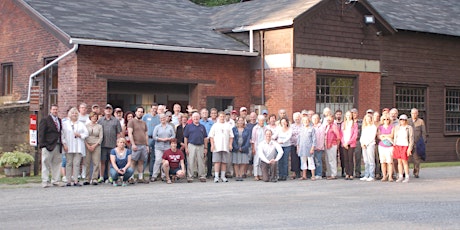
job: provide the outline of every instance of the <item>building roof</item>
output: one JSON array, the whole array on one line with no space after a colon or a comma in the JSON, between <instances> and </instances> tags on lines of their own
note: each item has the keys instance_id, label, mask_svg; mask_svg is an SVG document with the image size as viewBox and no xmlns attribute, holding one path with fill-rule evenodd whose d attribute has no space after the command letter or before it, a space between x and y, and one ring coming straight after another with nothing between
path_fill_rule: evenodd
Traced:
<instances>
[{"instance_id":1,"label":"building roof","mask_svg":"<svg viewBox=\"0 0 460 230\"><path fill-rule=\"evenodd\" d=\"M36 11L48 24L67 35L68 39L85 39L101 41L124 42L144 44L151 44L163 46L203 49L213 49L239 51L248 51L248 46L212 29L210 25L212 12L212 8L203 7L186 0L131 0L127 1L95 0L61 1L57 0L21 0L31 7L31 11Z\"/></svg>"},{"instance_id":2,"label":"building roof","mask_svg":"<svg viewBox=\"0 0 460 230\"><path fill-rule=\"evenodd\" d=\"M292 25L294 19L306 12L323 0L275 0L277 1L269 0L253 0L246 2L222 6L214 8L215 13L211 16L213 27L221 29L238 29L239 26L242 29L246 28L250 29L252 28L256 29L261 28L272 28L282 26L287 26Z\"/></svg>"},{"instance_id":3,"label":"building roof","mask_svg":"<svg viewBox=\"0 0 460 230\"><path fill-rule=\"evenodd\" d=\"M17 0L44 22L67 39L79 44L115 46L123 47L128 43L132 45L126 47L210 53L217 53L255 56L258 53L249 53L248 45L227 36L223 32L232 31L236 32L243 31L290 26L296 18L305 13L324 0L257 0L216 7L205 7L197 5L187 0L131 0L127 1L95 0L62 1L57 0ZM444 0L440 1L424 0L366 0L391 26L398 29L460 36L460 0Z\"/></svg>"},{"instance_id":4,"label":"building roof","mask_svg":"<svg viewBox=\"0 0 460 230\"><path fill-rule=\"evenodd\" d=\"M375 10L379 12L385 20L389 22L393 27L397 29L440 34L456 36L460 36L460 0L442 0L438 1L434 0L367 0Z\"/></svg>"}]
</instances>

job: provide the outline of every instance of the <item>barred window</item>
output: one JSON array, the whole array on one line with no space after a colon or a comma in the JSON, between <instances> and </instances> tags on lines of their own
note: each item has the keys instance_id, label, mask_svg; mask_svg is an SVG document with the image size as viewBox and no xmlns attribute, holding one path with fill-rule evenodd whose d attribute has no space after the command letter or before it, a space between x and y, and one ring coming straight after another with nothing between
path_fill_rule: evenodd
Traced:
<instances>
[{"instance_id":1,"label":"barred window","mask_svg":"<svg viewBox=\"0 0 460 230\"><path fill-rule=\"evenodd\" d=\"M446 133L456 133L460 132L460 89L446 89L445 104L445 129L444 129Z\"/></svg>"},{"instance_id":2,"label":"barred window","mask_svg":"<svg viewBox=\"0 0 460 230\"><path fill-rule=\"evenodd\" d=\"M411 109L414 108L418 109L419 113L419 118L425 119L426 115L426 87L422 87L400 86L396 86L395 103L398 110L399 115L406 114L409 118L411 113Z\"/></svg>"},{"instance_id":3,"label":"barred window","mask_svg":"<svg viewBox=\"0 0 460 230\"><path fill-rule=\"evenodd\" d=\"M316 83L316 112L321 113L325 107L329 107L333 112L339 109L346 111L351 109L354 107L355 97L355 78L351 77L325 76L317 76Z\"/></svg>"},{"instance_id":4,"label":"barred window","mask_svg":"<svg viewBox=\"0 0 460 230\"><path fill-rule=\"evenodd\" d=\"M2 80L1 85L2 83L1 96L3 96L12 95L13 91L13 65L11 64L3 64L2 67Z\"/></svg>"}]
</instances>

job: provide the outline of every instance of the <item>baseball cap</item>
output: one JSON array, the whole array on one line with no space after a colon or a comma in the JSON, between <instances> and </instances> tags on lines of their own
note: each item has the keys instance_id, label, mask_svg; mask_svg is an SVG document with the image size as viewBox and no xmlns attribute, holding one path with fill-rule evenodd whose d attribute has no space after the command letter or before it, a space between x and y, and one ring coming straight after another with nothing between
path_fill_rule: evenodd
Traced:
<instances>
[{"instance_id":1,"label":"baseball cap","mask_svg":"<svg viewBox=\"0 0 460 230\"><path fill-rule=\"evenodd\" d=\"M97 107L98 109L99 105L97 104L93 104L91 108L96 108Z\"/></svg>"},{"instance_id":2,"label":"baseball cap","mask_svg":"<svg viewBox=\"0 0 460 230\"><path fill-rule=\"evenodd\" d=\"M231 110L233 111L230 113L234 114L238 114L239 113L235 110Z\"/></svg>"},{"instance_id":3,"label":"baseball cap","mask_svg":"<svg viewBox=\"0 0 460 230\"><path fill-rule=\"evenodd\" d=\"M230 115L231 113L232 112L228 109L225 109L224 111L226 115Z\"/></svg>"},{"instance_id":4,"label":"baseball cap","mask_svg":"<svg viewBox=\"0 0 460 230\"><path fill-rule=\"evenodd\" d=\"M268 114L268 112L265 108L263 111L262 109L262 114Z\"/></svg>"},{"instance_id":5,"label":"baseball cap","mask_svg":"<svg viewBox=\"0 0 460 230\"><path fill-rule=\"evenodd\" d=\"M368 113L373 113L375 112L371 109L369 109L365 112Z\"/></svg>"},{"instance_id":6,"label":"baseball cap","mask_svg":"<svg viewBox=\"0 0 460 230\"><path fill-rule=\"evenodd\" d=\"M308 113L308 111L306 110L302 110L301 113L303 115L307 115Z\"/></svg>"},{"instance_id":7,"label":"baseball cap","mask_svg":"<svg viewBox=\"0 0 460 230\"><path fill-rule=\"evenodd\" d=\"M354 108L350 110L352 111L350 112L354 113L358 113L358 110L355 108Z\"/></svg>"},{"instance_id":8,"label":"baseball cap","mask_svg":"<svg viewBox=\"0 0 460 230\"><path fill-rule=\"evenodd\" d=\"M399 120L407 120L408 119L407 115L403 114L401 116L400 114Z\"/></svg>"},{"instance_id":9,"label":"baseball cap","mask_svg":"<svg viewBox=\"0 0 460 230\"><path fill-rule=\"evenodd\" d=\"M110 108L108 109L113 109L112 105L108 104L105 106L105 109Z\"/></svg>"},{"instance_id":10,"label":"baseball cap","mask_svg":"<svg viewBox=\"0 0 460 230\"><path fill-rule=\"evenodd\" d=\"M240 113L242 111L247 111L247 108L245 107L241 107L240 109Z\"/></svg>"}]
</instances>

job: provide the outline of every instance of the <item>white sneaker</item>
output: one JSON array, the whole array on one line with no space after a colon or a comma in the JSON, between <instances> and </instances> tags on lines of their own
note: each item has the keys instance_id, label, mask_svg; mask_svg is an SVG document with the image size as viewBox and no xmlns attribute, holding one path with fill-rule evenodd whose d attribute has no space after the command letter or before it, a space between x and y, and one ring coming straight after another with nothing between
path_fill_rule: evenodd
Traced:
<instances>
[{"instance_id":1,"label":"white sneaker","mask_svg":"<svg viewBox=\"0 0 460 230\"><path fill-rule=\"evenodd\" d=\"M367 177L363 177L359 179L362 181L366 181L370 178Z\"/></svg>"},{"instance_id":2,"label":"white sneaker","mask_svg":"<svg viewBox=\"0 0 460 230\"><path fill-rule=\"evenodd\" d=\"M403 181L403 177L399 177L396 181L398 183L402 182Z\"/></svg>"},{"instance_id":3,"label":"white sneaker","mask_svg":"<svg viewBox=\"0 0 460 230\"><path fill-rule=\"evenodd\" d=\"M371 177L369 177L369 179L368 177L366 181L369 182L375 181L375 179Z\"/></svg>"},{"instance_id":4,"label":"white sneaker","mask_svg":"<svg viewBox=\"0 0 460 230\"><path fill-rule=\"evenodd\" d=\"M405 183L408 183L409 182L409 178L408 177L406 178L401 182Z\"/></svg>"},{"instance_id":5,"label":"white sneaker","mask_svg":"<svg viewBox=\"0 0 460 230\"><path fill-rule=\"evenodd\" d=\"M221 177L222 182L228 182L228 179L225 177Z\"/></svg>"},{"instance_id":6,"label":"white sneaker","mask_svg":"<svg viewBox=\"0 0 460 230\"><path fill-rule=\"evenodd\" d=\"M67 179L65 175L64 177L63 175L62 180L64 183L67 183Z\"/></svg>"},{"instance_id":7,"label":"white sneaker","mask_svg":"<svg viewBox=\"0 0 460 230\"><path fill-rule=\"evenodd\" d=\"M214 180L215 183L218 183L219 182L219 178L215 177Z\"/></svg>"},{"instance_id":8,"label":"white sneaker","mask_svg":"<svg viewBox=\"0 0 460 230\"><path fill-rule=\"evenodd\" d=\"M315 179L318 180L322 180L322 177L320 176L315 176Z\"/></svg>"}]
</instances>

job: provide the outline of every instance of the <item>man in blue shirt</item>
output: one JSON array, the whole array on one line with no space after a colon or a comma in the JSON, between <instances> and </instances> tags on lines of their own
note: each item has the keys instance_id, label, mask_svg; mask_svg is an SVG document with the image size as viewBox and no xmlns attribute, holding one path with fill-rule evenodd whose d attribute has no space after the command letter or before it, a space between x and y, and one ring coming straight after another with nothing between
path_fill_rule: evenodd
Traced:
<instances>
[{"instance_id":1,"label":"man in blue shirt","mask_svg":"<svg viewBox=\"0 0 460 230\"><path fill-rule=\"evenodd\" d=\"M155 155L154 151L155 147L155 142L152 137L155 126L156 126L161 123L160 122L159 116L157 115L158 105L157 103L153 103L151 107L150 113L145 114L142 118L143 121L146 122L148 131L147 131L150 150L150 154L149 159L150 157L149 163L149 167L150 179L152 182L153 168L155 159ZM146 166L147 162L144 163L144 168L146 168Z\"/></svg>"},{"instance_id":2,"label":"man in blue shirt","mask_svg":"<svg viewBox=\"0 0 460 230\"><path fill-rule=\"evenodd\" d=\"M187 156L188 161L187 174L187 180L190 184L193 180L193 172L198 169L198 176L201 182L206 182L205 159L206 155L208 151L208 141L206 129L200 122L200 115L196 112L192 114L192 124L185 126L184 133L184 137L185 149Z\"/></svg>"}]
</instances>

